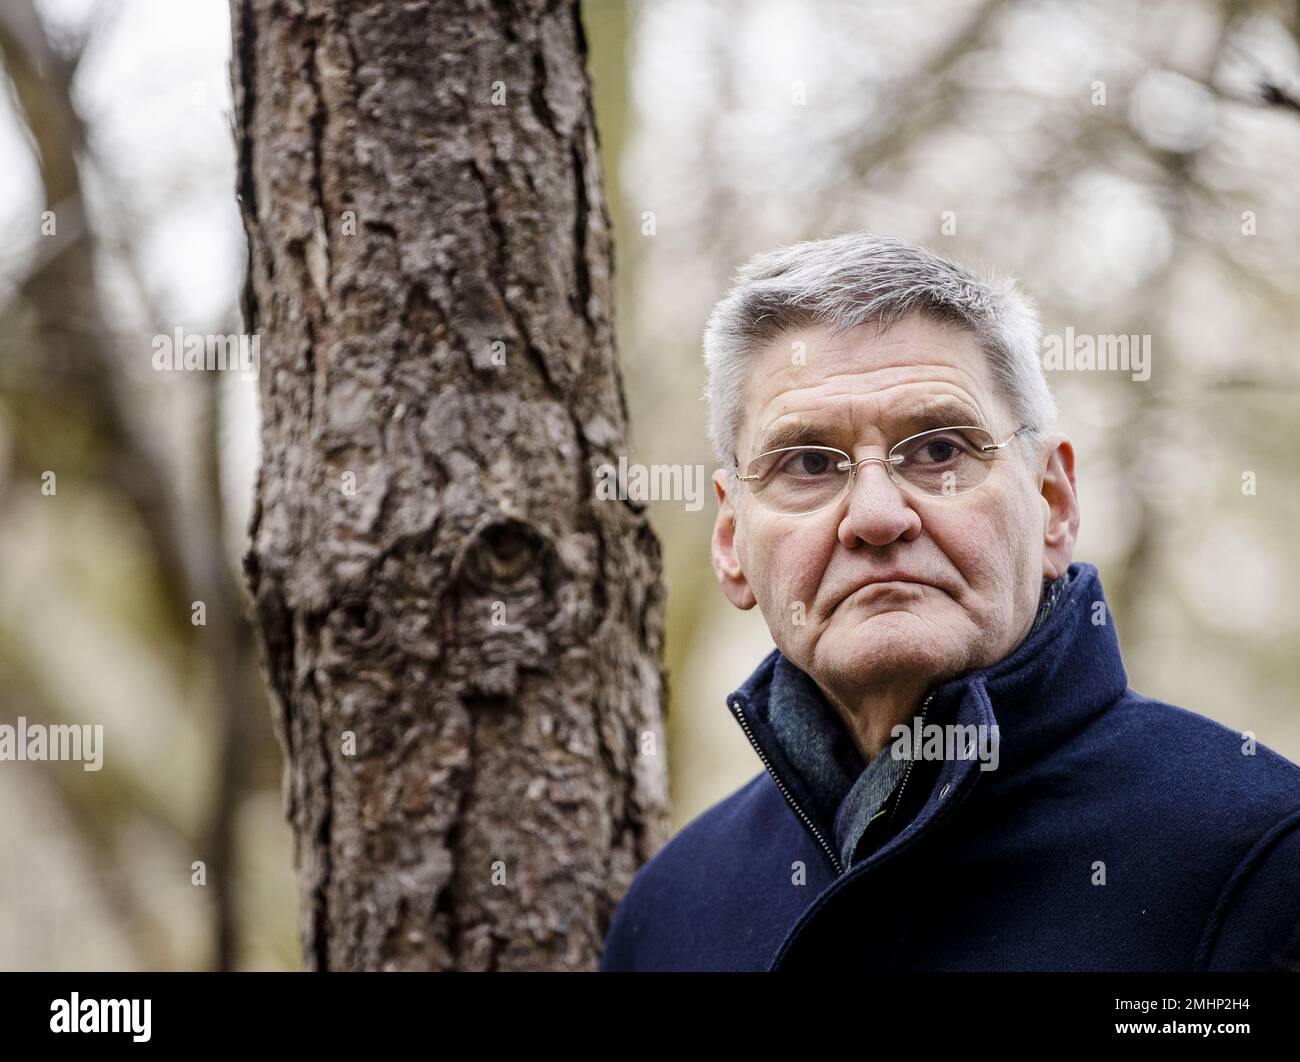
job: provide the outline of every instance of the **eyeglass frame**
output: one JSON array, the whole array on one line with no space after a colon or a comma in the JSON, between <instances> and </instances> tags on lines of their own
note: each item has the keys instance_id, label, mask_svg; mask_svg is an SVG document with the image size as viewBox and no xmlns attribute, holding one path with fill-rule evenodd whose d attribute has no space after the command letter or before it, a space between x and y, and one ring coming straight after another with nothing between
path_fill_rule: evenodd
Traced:
<instances>
[{"instance_id":1,"label":"eyeglass frame","mask_svg":"<svg viewBox=\"0 0 1300 1062\"><path fill-rule=\"evenodd\" d=\"M892 445L886 457L869 457L854 461L849 453L834 447L808 444L775 448L756 455L747 462L747 468L761 458L778 453L807 449L816 449L844 455L845 460L836 464L836 471L849 471L848 485L830 500L817 508L798 513L785 513L780 510L769 510L780 515L801 516L823 511L851 493L859 465L874 461L883 464L891 481L915 496L926 497L959 497L978 489L984 481L959 494L930 494L920 491L911 483L896 476L893 467L905 459L900 455L894 456L894 451L903 444L927 434L964 429L972 429L993 437L986 427L978 425L951 425L946 427L930 428L913 434ZM1035 430L1029 425L1023 424L1001 443L979 446L981 452L999 451L1024 432ZM741 475L737 458L733 456L733 464L737 480L748 481L760 478L758 474Z\"/></svg>"}]
</instances>

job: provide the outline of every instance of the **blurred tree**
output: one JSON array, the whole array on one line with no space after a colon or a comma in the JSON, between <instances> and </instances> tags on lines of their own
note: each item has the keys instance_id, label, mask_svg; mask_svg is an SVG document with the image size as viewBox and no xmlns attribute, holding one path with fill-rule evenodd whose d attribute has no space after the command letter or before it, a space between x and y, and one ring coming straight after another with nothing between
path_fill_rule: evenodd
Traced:
<instances>
[{"instance_id":1,"label":"blurred tree","mask_svg":"<svg viewBox=\"0 0 1300 1062\"><path fill-rule=\"evenodd\" d=\"M251 634L240 612L240 592L223 529L217 443L218 387L215 375L202 380L205 412L196 458L197 499L185 503L158 441L124 383L124 360L114 341L113 304L104 298L95 256L104 250L103 219L87 211L83 175L94 172L110 202L118 194L107 174L99 170L91 136L73 101L74 75L90 38L53 47L32 0L13 0L0 11L0 56L39 166L45 211L58 224L36 253L11 302L0 307L0 335L11 336L0 371L0 392L17 424L14 463L28 482L53 466L82 498L99 491L125 501L147 539L166 637L155 644L159 655L199 674L218 675L196 698L210 725L216 781L207 819L200 830L187 830L174 808L163 806L116 756L93 778L51 772L49 784L99 872L96 886L107 895L146 969L163 965L166 942L149 881L122 872L119 836L134 815L160 826L173 843L163 859L189 876L193 859L204 862L211 887L212 969L232 970L239 955L238 856L234 817L252 786L259 730L248 722L250 709L262 719ZM76 713L78 707L59 703L48 677L35 673L0 629L0 665L13 699L35 718L53 721ZM129 243L111 250L124 264L150 317L150 334L162 326L165 313L152 302ZM202 601L207 615L202 628L190 624L192 604Z\"/></svg>"},{"instance_id":2,"label":"blurred tree","mask_svg":"<svg viewBox=\"0 0 1300 1062\"><path fill-rule=\"evenodd\" d=\"M627 424L611 321L611 250L578 6L491 3L473 11L453 1L349 11L347 3L233 0L233 69L240 196L249 245L245 327L262 335L262 457L246 567L286 762L286 813L295 831L305 965L314 969L573 969L594 967L611 912L635 870L666 838L667 802L662 750L662 592L658 543L641 504L595 497L597 467L625 453Z\"/></svg>"}]
</instances>

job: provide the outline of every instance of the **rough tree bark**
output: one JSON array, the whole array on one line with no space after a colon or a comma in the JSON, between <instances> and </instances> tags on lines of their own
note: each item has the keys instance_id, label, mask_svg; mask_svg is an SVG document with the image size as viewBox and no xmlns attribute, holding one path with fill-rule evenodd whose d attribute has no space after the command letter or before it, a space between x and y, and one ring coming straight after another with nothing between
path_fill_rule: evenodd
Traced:
<instances>
[{"instance_id":1,"label":"rough tree bark","mask_svg":"<svg viewBox=\"0 0 1300 1062\"><path fill-rule=\"evenodd\" d=\"M304 963L311 969L592 969L612 910L638 865L666 839L660 551L642 504L595 498L596 467L625 453L626 418L611 322L611 252L578 5L545 2L351 4L344 0L232 0L238 184L249 248L244 327L261 335L262 458L245 567L286 762L284 805L296 837Z\"/></svg>"}]
</instances>

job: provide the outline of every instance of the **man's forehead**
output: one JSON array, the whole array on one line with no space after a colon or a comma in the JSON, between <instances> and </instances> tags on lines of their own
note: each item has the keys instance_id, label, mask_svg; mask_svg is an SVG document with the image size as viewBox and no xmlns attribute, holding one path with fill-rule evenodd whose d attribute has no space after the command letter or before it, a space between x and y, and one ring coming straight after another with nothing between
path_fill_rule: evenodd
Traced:
<instances>
[{"instance_id":1,"label":"man's forehead","mask_svg":"<svg viewBox=\"0 0 1300 1062\"><path fill-rule=\"evenodd\" d=\"M742 432L757 433L777 420L817 422L819 409L830 416L839 415L855 400L855 408L866 408L880 424L943 420L947 423L969 423L993 399L987 360L974 335L967 330L913 317L882 333L872 324L832 338L823 324L790 331L773 338L756 353L746 387Z\"/></svg>"},{"instance_id":2,"label":"man's forehead","mask_svg":"<svg viewBox=\"0 0 1300 1062\"><path fill-rule=\"evenodd\" d=\"M867 375L912 367L929 367L954 371L981 385L988 382L987 360L974 334L970 330L914 315L881 332L874 322L832 337L828 326L819 324L784 332L759 347L750 376L750 383L770 387L810 386L840 376Z\"/></svg>"}]
</instances>

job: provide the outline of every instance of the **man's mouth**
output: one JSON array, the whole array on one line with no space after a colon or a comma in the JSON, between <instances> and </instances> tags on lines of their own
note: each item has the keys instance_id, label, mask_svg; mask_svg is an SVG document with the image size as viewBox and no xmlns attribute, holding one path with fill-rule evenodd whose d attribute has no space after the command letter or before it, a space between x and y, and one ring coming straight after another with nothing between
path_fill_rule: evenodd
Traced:
<instances>
[{"instance_id":1,"label":"man's mouth","mask_svg":"<svg viewBox=\"0 0 1300 1062\"><path fill-rule=\"evenodd\" d=\"M909 586L919 587L933 585L904 573L895 573L891 572L873 576L868 579L847 595L843 600L847 601L859 595L878 587L884 589L890 588L903 589Z\"/></svg>"},{"instance_id":2,"label":"man's mouth","mask_svg":"<svg viewBox=\"0 0 1300 1062\"><path fill-rule=\"evenodd\" d=\"M924 580L902 572L887 572L867 578L858 589L862 589L881 583L912 583L924 585L928 585Z\"/></svg>"}]
</instances>

